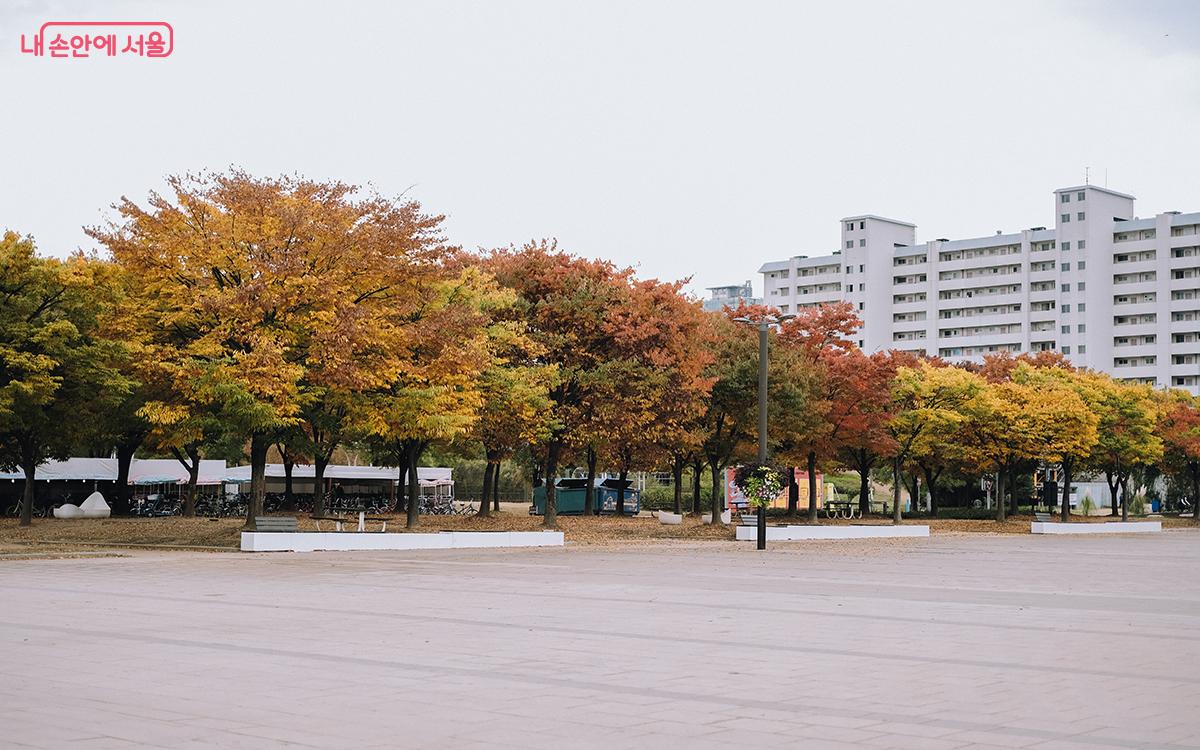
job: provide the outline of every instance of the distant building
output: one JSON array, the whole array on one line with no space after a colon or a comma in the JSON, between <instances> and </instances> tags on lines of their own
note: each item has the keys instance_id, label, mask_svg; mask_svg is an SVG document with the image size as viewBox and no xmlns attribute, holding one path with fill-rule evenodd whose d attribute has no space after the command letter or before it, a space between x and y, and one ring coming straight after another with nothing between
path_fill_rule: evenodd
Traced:
<instances>
[{"instance_id":1,"label":"distant building","mask_svg":"<svg viewBox=\"0 0 1200 750\"><path fill-rule=\"evenodd\" d=\"M850 301L864 322L856 343L869 352L893 348L954 360L980 361L986 353L1059 351L1077 365L1104 371L1125 380L1200 391L1200 213L1167 211L1145 219L1134 216L1134 197L1090 184L1057 189L1052 196L1055 226L963 239L939 239L918 243L914 224L870 215L857 215L841 220L842 247L819 257L798 256L762 265L765 301L785 313L829 302Z\"/></svg>"},{"instance_id":2,"label":"distant building","mask_svg":"<svg viewBox=\"0 0 1200 750\"><path fill-rule=\"evenodd\" d=\"M748 305L762 304L762 299L753 297L752 282L748 280L742 284L729 286L721 286L708 288L711 297L703 301L703 310L710 312L717 312L727 307L734 308L738 307L740 303L744 302Z\"/></svg>"}]
</instances>

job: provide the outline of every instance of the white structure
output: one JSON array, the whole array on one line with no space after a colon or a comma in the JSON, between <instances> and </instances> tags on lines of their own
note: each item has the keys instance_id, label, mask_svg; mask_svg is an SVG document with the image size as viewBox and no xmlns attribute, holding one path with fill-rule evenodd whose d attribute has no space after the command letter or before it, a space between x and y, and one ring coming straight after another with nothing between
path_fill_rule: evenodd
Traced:
<instances>
[{"instance_id":1,"label":"white structure","mask_svg":"<svg viewBox=\"0 0 1200 750\"><path fill-rule=\"evenodd\" d=\"M404 550L564 546L564 532L552 531L498 532L448 531L435 533L284 532L242 532L240 546L242 552L292 552L382 550Z\"/></svg>"},{"instance_id":2,"label":"white structure","mask_svg":"<svg viewBox=\"0 0 1200 750\"><path fill-rule=\"evenodd\" d=\"M789 312L811 305L844 300L853 304L864 323L857 342L867 352L893 348L958 360L978 361L989 352L1061 351L1075 364L1108 372L1119 378L1196 390L1200 384L1200 213L1165 212L1144 220L1134 216L1134 196L1091 185L1061 188L1053 192L1054 225L967 239L938 239L917 244L915 225L872 215L848 216L841 221L842 248L820 257L799 256L762 265L765 303Z\"/></svg>"},{"instance_id":3,"label":"white structure","mask_svg":"<svg viewBox=\"0 0 1200 750\"><path fill-rule=\"evenodd\" d=\"M762 304L762 299L753 297L752 281L747 280L745 284L713 287L707 289L710 293L710 297L702 301L702 308L709 312L718 312L726 308L737 308L741 302L751 305Z\"/></svg>"}]
</instances>

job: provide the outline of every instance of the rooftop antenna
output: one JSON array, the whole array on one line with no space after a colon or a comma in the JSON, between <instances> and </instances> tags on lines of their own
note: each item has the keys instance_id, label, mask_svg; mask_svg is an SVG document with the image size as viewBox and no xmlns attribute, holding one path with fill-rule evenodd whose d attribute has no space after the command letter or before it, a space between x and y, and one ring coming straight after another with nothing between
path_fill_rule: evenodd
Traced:
<instances>
[{"instance_id":1,"label":"rooftop antenna","mask_svg":"<svg viewBox=\"0 0 1200 750\"><path fill-rule=\"evenodd\" d=\"M1085 167L1085 185L1090 185L1090 167Z\"/></svg>"}]
</instances>

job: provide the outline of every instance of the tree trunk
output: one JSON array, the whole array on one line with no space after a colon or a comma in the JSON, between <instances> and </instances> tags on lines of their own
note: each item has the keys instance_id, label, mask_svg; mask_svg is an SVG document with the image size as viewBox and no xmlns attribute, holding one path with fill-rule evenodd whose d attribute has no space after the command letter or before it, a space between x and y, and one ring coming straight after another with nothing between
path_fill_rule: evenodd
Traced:
<instances>
[{"instance_id":1,"label":"tree trunk","mask_svg":"<svg viewBox=\"0 0 1200 750\"><path fill-rule=\"evenodd\" d=\"M256 531L255 518L261 514L265 492L265 471L267 452L270 444L267 434L263 432L253 432L251 438L250 458L251 462L251 475L250 496L247 503L246 520L243 529L247 531Z\"/></svg>"},{"instance_id":2,"label":"tree trunk","mask_svg":"<svg viewBox=\"0 0 1200 750\"><path fill-rule=\"evenodd\" d=\"M625 504L625 485L628 474L628 467L623 463L619 470L618 485L617 515L622 517L626 515Z\"/></svg>"},{"instance_id":3,"label":"tree trunk","mask_svg":"<svg viewBox=\"0 0 1200 750\"><path fill-rule=\"evenodd\" d=\"M685 456L674 456L672 466L673 494L673 513L678 515L682 513L682 489L683 473L686 462Z\"/></svg>"},{"instance_id":4,"label":"tree trunk","mask_svg":"<svg viewBox=\"0 0 1200 750\"><path fill-rule=\"evenodd\" d=\"M702 512L702 475L705 464L705 461L692 461L692 513L698 515Z\"/></svg>"},{"instance_id":5,"label":"tree trunk","mask_svg":"<svg viewBox=\"0 0 1200 750\"><path fill-rule=\"evenodd\" d=\"M21 463L24 476L24 483L20 514L19 526L32 526L32 512L36 496L35 481L37 462L26 460Z\"/></svg>"},{"instance_id":6,"label":"tree trunk","mask_svg":"<svg viewBox=\"0 0 1200 750\"><path fill-rule=\"evenodd\" d=\"M585 488L585 492L583 514L585 516L596 514L595 487L597 457L597 453L590 445L586 453L587 475L587 484Z\"/></svg>"},{"instance_id":7,"label":"tree trunk","mask_svg":"<svg viewBox=\"0 0 1200 750\"><path fill-rule=\"evenodd\" d=\"M808 498L807 519L809 524L814 524L818 523L818 505L816 471L816 453L810 451L807 457L808 483Z\"/></svg>"},{"instance_id":8,"label":"tree trunk","mask_svg":"<svg viewBox=\"0 0 1200 750\"><path fill-rule=\"evenodd\" d=\"M910 512L917 513L921 512L920 487L920 478L918 473L914 471L912 475L912 488L910 506Z\"/></svg>"},{"instance_id":9,"label":"tree trunk","mask_svg":"<svg viewBox=\"0 0 1200 750\"><path fill-rule=\"evenodd\" d=\"M893 524L900 524L902 521L901 496L901 476L900 459L896 457L893 461L893 507L892 511L893 519Z\"/></svg>"},{"instance_id":10,"label":"tree trunk","mask_svg":"<svg viewBox=\"0 0 1200 750\"><path fill-rule=\"evenodd\" d=\"M290 510L294 508L294 495L293 470L295 463L294 457L283 443L278 443L276 447L280 455L285 475L284 499L283 504L284 508Z\"/></svg>"},{"instance_id":11,"label":"tree trunk","mask_svg":"<svg viewBox=\"0 0 1200 750\"><path fill-rule=\"evenodd\" d=\"M1014 516L1018 515L1019 511L1018 498L1016 492L1015 469L1009 471L1008 481L1006 483L1009 488L1010 496L1010 514Z\"/></svg>"},{"instance_id":12,"label":"tree trunk","mask_svg":"<svg viewBox=\"0 0 1200 750\"><path fill-rule=\"evenodd\" d=\"M1121 517L1123 522L1128 522L1128 504L1129 502L1128 475L1120 478L1121 492L1122 496L1121 505Z\"/></svg>"},{"instance_id":13,"label":"tree trunk","mask_svg":"<svg viewBox=\"0 0 1200 750\"><path fill-rule=\"evenodd\" d=\"M715 525L723 523L721 516L723 510L722 503L722 493L721 468L717 461L710 459L709 464L710 464L712 489L712 496L710 500L710 510L712 514L712 521Z\"/></svg>"},{"instance_id":14,"label":"tree trunk","mask_svg":"<svg viewBox=\"0 0 1200 750\"><path fill-rule=\"evenodd\" d=\"M1006 473L1003 469L999 469L996 473L996 486L997 492L995 514L995 521L1002 522L1006 521L1006 516L1007 506L1005 496L1005 485Z\"/></svg>"},{"instance_id":15,"label":"tree trunk","mask_svg":"<svg viewBox=\"0 0 1200 750\"><path fill-rule=\"evenodd\" d=\"M869 478L871 466L867 459L866 450L856 451L857 469L860 474L860 488L859 505L860 517L866 517L870 512L870 480Z\"/></svg>"},{"instance_id":16,"label":"tree trunk","mask_svg":"<svg viewBox=\"0 0 1200 750\"><path fill-rule=\"evenodd\" d=\"M942 471L936 471L931 467L921 463L920 467L925 476L925 482L929 498L929 514L931 518L936 518L938 510L938 505L936 491L936 482Z\"/></svg>"},{"instance_id":17,"label":"tree trunk","mask_svg":"<svg viewBox=\"0 0 1200 750\"><path fill-rule=\"evenodd\" d=\"M411 529L416 528L419 522L420 490L418 475L418 467L420 458L427 444L420 441L412 441L408 451L408 470L407 474L409 499L407 507L406 522L406 528Z\"/></svg>"},{"instance_id":18,"label":"tree trunk","mask_svg":"<svg viewBox=\"0 0 1200 750\"><path fill-rule=\"evenodd\" d=\"M130 503L131 494L129 484L129 476L131 464L137 448L142 442L141 435L135 437L131 436L116 445L116 453L118 464L117 479L113 497L112 512L113 516L128 516L131 510Z\"/></svg>"},{"instance_id":19,"label":"tree trunk","mask_svg":"<svg viewBox=\"0 0 1200 750\"><path fill-rule=\"evenodd\" d=\"M485 465L485 471L483 477L480 505L476 515L482 517L486 517L490 516L491 499L491 489L493 473L495 465L491 462L490 456Z\"/></svg>"},{"instance_id":20,"label":"tree trunk","mask_svg":"<svg viewBox=\"0 0 1200 750\"><path fill-rule=\"evenodd\" d=\"M493 498L493 511L500 512L500 487L502 460L498 455L496 462L493 478L493 486L492 490Z\"/></svg>"},{"instance_id":21,"label":"tree trunk","mask_svg":"<svg viewBox=\"0 0 1200 750\"><path fill-rule=\"evenodd\" d=\"M1106 484L1110 490L1110 517L1116 517L1118 514L1118 497L1120 485L1119 484L1119 474L1116 475L1106 469L1105 474Z\"/></svg>"},{"instance_id":22,"label":"tree trunk","mask_svg":"<svg viewBox=\"0 0 1200 750\"><path fill-rule=\"evenodd\" d=\"M325 515L326 511L325 502L325 473L329 459L329 454L317 449L313 458L314 462L313 496L312 515L320 517Z\"/></svg>"},{"instance_id":23,"label":"tree trunk","mask_svg":"<svg viewBox=\"0 0 1200 750\"><path fill-rule=\"evenodd\" d=\"M182 512L185 517L194 517L196 513L196 499L198 480L200 465L200 456L198 446L193 447L189 446L188 452L188 456L191 462L188 468L188 479L187 492Z\"/></svg>"},{"instance_id":24,"label":"tree trunk","mask_svg":"<svg viewBox=\"0 0 1200 750\"><path fill-rule=\"evenodd\" d=\"M1200 521L1200 462L1193 461L1189 463L1192 482L1192 495L1193 521Z\"/></svg>"},{"instance_id":25,"label":"tree trunk","mask_svg":"<svg viewBox=\"0 0 1200 750\"><path fill-rule=\"evenodd\" d=\"M1069 502L1073 463L1073 459L1064 458L1062 465L1063 469L1062 476L1063 483L1061 499L1061 520L1064 524L1070 521L1070 504Z\"/></svg>"},{"instance_id":26,"label":"tree trunk","mask_svg":"<svg viewBox=\"0 0 1200 750\"><path fill-rule=\"evenodd\" d=\"M787 489L788 493L787 516L794 517L798 515L799 491L799 485L796 479L795 467L787 467Z\"/></svg>"},{"instance_id":27,"label":"tree trunk","mask_svg":"<svg viewBox=\"0 0 1200 750\"><path fill-rule=\"evenodd\" d=\"M175 458L185 469L188 473L188 481L187 490L182 509L182 515L186 517L195 517L196 493L200 463L199 445L194 443L186 446L182 451L172 446L171 451Z\"/></svg>"},{"instance_id":28,"label":"tree trunk","mask_svg":"<svg viewBox=\"0 0 1200 750\"><path fill-rule=\"evenodd\" d=\"M547 528L557 528L557 515L555 477L557 472L559 456L562 448L562 443L557 440L551 440L547 448L547 458L545 472L545 484L546 488L545 499L545 511L542 525Z\"/></svg>"}]
</instances>

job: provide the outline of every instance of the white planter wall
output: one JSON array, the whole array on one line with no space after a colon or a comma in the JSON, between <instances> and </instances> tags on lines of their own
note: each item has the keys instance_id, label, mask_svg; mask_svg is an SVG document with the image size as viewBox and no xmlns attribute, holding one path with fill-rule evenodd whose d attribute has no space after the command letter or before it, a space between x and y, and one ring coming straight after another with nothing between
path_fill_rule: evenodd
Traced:
<instances>
[{"instance_id":1,"label":"white planter wall","mask_svg":"<svg viewBox=\"0 0 1200 750\"><path fill-rule=\"evenodd\" d=\"M473 548L564 546L563 532L554 531L504 532L483 532L453 531L433 533L370 533L348 532L241 532L241 550L248 552L292 551L299 552L324 551L386 550L446 549Z\"/></svg>"},{"instance_id":2,"label":"white planter wall","mask_svg":"<svg viewBox=\"0 0 1200 750\"><path fill-rule=\"evenodd\" d=\"M872 538L923 537L929 537L929 527L925 525L840 525L818 526L791 525L787 526L767 526L767 540L865 539ZM753 526L738 526L736 530L736 539L742 541L753 541L757 539L757 529Z\"/></svg>"},{"instance_id":3,"label":"white planter wall","mask_svg":"<svg viewBox=\"0 0 1200 750\"><path fill-rule=\"evenodd\" d=\"M1036 534L1110 534L1133 533L1156 533L1162 530L1161 522L1154 521L1144 522L1120 522L1086 523L1036 522L1031 522L1031 533Z\"/></svg>"}]
</instances>

